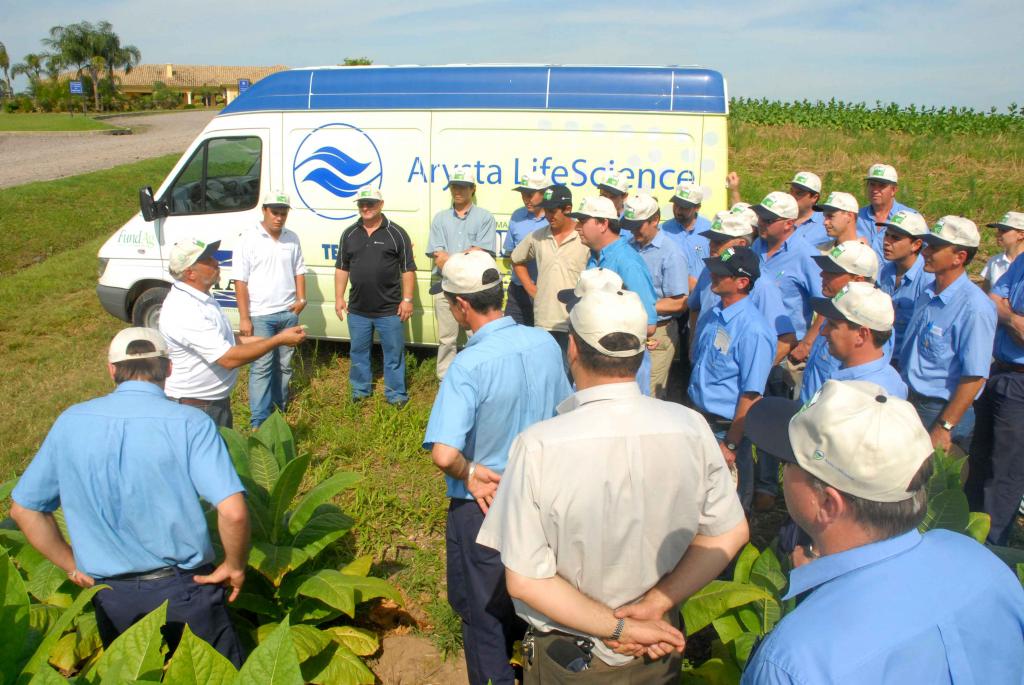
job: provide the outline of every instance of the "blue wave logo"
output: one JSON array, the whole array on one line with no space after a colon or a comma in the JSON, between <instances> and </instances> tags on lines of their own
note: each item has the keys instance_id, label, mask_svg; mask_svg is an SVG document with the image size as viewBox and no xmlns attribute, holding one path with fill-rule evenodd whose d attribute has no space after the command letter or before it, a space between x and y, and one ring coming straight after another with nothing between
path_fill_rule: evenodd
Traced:
<instances>
[{"instance_id":1,"label":"blue wave logo","mask_svg":"<svg viewBox=\"0 0 1024 685\"><path fill-rule=\"evenodd\" d=\"M333 220L349 219L357 215L351 200L361 188L369 186L382 187L383 169L379 150L368 134L357 127L344 123L330 123L314 129L302 141L296 150L293 165L293 181L298 197L306 207L319 216Z\"/></svg>"}]
</instances>

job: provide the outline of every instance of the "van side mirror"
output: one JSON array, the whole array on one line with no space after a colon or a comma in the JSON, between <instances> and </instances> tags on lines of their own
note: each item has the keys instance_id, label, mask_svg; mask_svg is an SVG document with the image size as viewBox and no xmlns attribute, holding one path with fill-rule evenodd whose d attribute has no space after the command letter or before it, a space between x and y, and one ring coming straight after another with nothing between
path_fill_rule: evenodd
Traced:
<instances>
[{"instance_id":1,"label":"van side mirror","mask_svg":"<svg viewBox=\"0 0 1024 685\"><path fill-rule=\"evenodd\" d=\"M164 204L156 201L153 196L153 191L151 186L147 186L139 189L139 200L141 212L145 221L149 222L164 216L168 213Z\"/></svg>"}]
</instances>

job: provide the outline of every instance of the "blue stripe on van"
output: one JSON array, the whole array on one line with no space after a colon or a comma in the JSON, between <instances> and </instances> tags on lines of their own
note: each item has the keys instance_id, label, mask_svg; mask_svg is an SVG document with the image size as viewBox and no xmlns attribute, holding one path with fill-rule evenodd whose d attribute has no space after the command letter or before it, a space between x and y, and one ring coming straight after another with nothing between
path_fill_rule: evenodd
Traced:
<instances>
[{"instance_id":1,"label":"blue stripe on van","mask_svg":"<svg viewBox=\"0 0 1024 685\"><path fill-rule=\"evenodd\" d=\"M487 109L638 111L727 114L727 101L724 77L717 71L699 68L654 67L458 66L450 67L400 67L299 69L276 73L261 80L223 109L222 114L261 111Z\"/></svg>"}]
</instances>

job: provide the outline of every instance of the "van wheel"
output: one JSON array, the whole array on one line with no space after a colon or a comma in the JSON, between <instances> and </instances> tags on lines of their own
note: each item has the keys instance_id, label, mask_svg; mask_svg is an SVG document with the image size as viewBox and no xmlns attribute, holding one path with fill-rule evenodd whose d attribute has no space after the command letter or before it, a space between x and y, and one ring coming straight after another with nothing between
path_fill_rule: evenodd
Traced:
<instances>
[{"instance_id":1,"label":"van wheel","mask_svg":"<svg viewBox=\"0 0 1024 685\"><path fill-rule=\"evenodd\" d=\"M136 326L143 326L156 329L159 323L159 317L163 302L168 292L168 287L153 287L144 291L136 300L132 309L132 323Z\"/></svg>"}]
</instances>

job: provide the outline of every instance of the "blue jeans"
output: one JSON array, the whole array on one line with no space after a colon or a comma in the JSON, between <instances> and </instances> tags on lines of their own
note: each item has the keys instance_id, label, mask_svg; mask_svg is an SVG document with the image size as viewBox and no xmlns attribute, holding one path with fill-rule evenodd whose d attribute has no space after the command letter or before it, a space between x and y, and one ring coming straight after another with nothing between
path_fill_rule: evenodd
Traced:
<instances>
[{"instance_id":1,"label":"blue jeans","mask_svg":"<svg viewBox=\"0 0 1024 685\"><path fill-rule=\"evenodd\" d=\"M909 400L915 408L926 430L930 431L936 420L947 404L947 400L940 398L926 397L911 390ZM962 449L965 453L969 452L971 439L974 431L975 413L973 405L963 415L961 419L952 431L951 438L953 443Z\"/></svg>"},{"instance_id":2,"label":"blue jeans","mask_svg":"<svg viewBox=\"0 0 1024 685\"><path fill-rule=\"evenodd\" d=\"M348 325L351 342L350 355L350 385L353 399L365 398L372 394L372 378L370 354L375 328L379 337L383 353L383 369L385 388L385 399L390 403L399 403L408 401L405 382L405 362L404 329L403 324L397 315L378 317L365 317L349 311Z\"/></svg>"},{"instance_id":3,"label":"blue jeans","mask_svg":"<svg viewBox=\"0 0 1024 685\"><path fill-rule=\"evenodd\" d=\"M286 410L288 399L288 387L292 373L291 368L291 361L294 351L293 347L281 345L251 363L249 382L249 400L251 412L251 426L256 429L268 418L274 407L279 408L282 412ZM289 310L273 314L251 317L254 336L268 338L287 328L298 325L298 316Z\"/></svg>"}]
</instances>

